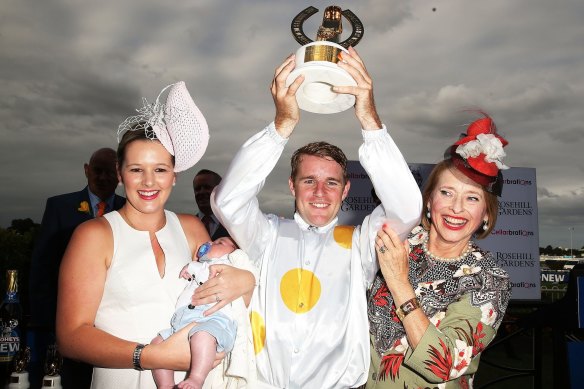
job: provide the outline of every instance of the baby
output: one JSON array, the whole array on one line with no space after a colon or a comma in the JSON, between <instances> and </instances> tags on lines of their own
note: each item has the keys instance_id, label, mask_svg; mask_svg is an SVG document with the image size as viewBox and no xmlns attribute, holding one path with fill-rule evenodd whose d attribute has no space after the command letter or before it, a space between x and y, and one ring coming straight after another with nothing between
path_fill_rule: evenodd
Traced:
<instances>
[{"instance_id":1,"label":"baby","mask_svg":"<svg viewBox=\"0 0 584 389\"><path fill-rule=\"evenodd\" d=\"M195 289L209 278L209 266L215 264L231 264L228 254L232 253L237 247L230 238L220 238L212 242L204 243L198 250L197 259L186 265L181 271L180 276L191 281L178 298L176 305L176 309L171 321L171 327L160 332L158 336L151 342L155 344L161 342L172 334L192 322L198 322L189 332L189 337L191 353L191 365L187 378L177 385L180 389L196 389L201 388L208 374L212 370L216 352L230 352L233 348L237 330L237 325L229 304L214 314L207 316L203 316L203 312L208 309L211 305L195 306L191 305L191 298ZM173 370L157 369L152 371L158 389L167 388L174 388L174 374Z\"/></svg>"}]
</instances>

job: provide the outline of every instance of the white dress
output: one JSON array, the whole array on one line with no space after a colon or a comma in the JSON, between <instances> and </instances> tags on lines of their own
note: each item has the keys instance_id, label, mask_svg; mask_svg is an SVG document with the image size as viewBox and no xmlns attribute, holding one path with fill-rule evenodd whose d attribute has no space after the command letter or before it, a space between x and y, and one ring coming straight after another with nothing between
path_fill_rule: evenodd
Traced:
<instances>
[{"instance_id":1,"label":"white dress","mask_svg":"<svg viewBox=\"0 0 584 389\"><path fill-rule=\"evenodd\" d=\"M104 215L112 227L114 242L114 251L111 265L107 272L103 296L99 306L95 320L95 327L123 339L148 344L160 330L169 326L169 321L173 314L177 298L188 282L178 276L183 266L192 260L190 248L177 216L170 211L166 211L166 225L155 234L165 254L166 260L164 278L159 275L148 232L135 230L124 221L118 212L112 212ZM103 389L121 388L128 389L156 389L151 371L147 370L142 372L131 369L112 369L95 367L93 372L92 389ZM179 372L175 374L176 383L185 378L185 372Z\"/></svg>"}]
</instances>

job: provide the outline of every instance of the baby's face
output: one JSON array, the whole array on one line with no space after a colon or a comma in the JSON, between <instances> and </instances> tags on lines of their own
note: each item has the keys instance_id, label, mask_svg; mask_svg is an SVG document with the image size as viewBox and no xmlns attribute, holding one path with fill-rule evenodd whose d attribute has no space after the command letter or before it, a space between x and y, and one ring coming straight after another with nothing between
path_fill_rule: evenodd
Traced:
<instances>
[{"instance_id":1,"label":"baby's face","mask_svg":"<svg viewBox=\"0 0 584 389\"><path fill-rule=\"evenodd\" d=\"M210 249L208 253L207 252L208 257L215 258L228 254L234 251L237 247L233 240L229 238L224 237L218 239L213 242Z\"/></svg>"}]
</instances>

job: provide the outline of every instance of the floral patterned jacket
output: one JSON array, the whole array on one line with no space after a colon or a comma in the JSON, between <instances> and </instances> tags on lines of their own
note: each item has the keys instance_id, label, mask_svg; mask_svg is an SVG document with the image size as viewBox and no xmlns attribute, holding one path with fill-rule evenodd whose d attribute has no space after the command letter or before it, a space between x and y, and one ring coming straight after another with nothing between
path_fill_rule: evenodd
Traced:
<instances>
[{"instance_id":1,"label":"floral patterned jacket","mask_svg":"<svg viewBox=\"0 0 584 389\"><path fill-rule=\"evenodd\" d=\"M498 267L492 255L474 244L466 256L457 260L440 261L425 255L422 245L429 233L418 225L409 236L410 249L410 261L409 278L418 299L430 323L420 342L415 350L409 347L404 328L395 312L396 307L380 271L374 282L368 297L368 304L372 349L372 361L367 388L471 388L481 353L492 340L501 322L511 296L511 288L508 274Z\"/></svg>"}]
</instances>

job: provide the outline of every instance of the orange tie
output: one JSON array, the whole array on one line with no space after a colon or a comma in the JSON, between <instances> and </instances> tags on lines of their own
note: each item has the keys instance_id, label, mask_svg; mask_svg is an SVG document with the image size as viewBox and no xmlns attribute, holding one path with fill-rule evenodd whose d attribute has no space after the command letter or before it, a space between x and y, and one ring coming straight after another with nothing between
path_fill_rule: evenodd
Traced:
<instances>
[{"instance_id":1,"label":"orange tie","mask_svg":"<svg viewBox=\"0 0 584 389\"><path fill-rule=\"evenodd\" d=\"M100 201L97 205L97 215L95 216L99 217L103 216L105 214L106 206L107 208L107 203L103 201Z\"/></svg>"}]
</instances>

